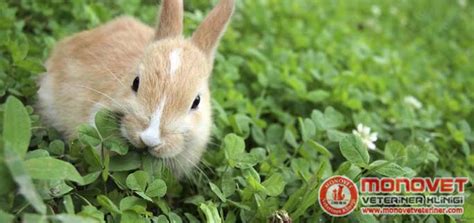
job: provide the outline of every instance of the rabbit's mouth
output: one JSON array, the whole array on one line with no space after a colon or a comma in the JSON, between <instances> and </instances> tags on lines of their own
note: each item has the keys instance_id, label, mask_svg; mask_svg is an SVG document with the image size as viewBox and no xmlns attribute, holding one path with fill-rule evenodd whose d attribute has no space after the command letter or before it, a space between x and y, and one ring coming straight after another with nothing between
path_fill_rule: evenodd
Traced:
<instances>
[{"instance_id":1,"label":"rabbit's mouth","mask_svg":"<svg viewBox=\"0 0 474 223\"><path fill-rule=\"evenodd\" d=\"M136 148L142 150L148 150L153 156L161 158L171 158L176 156L183 151L183 147L185 147L185 132L174 132L162 131L161 133L152 131L150 134L160 134L160 143L150 142L154 139L148 139L142 134L147 130L143 131L144 127L143 122L139 121L135 116L127 114L121 114L119 121L120 121L120 127L121 135L128 140L131 145Z\"/></svg>"},{"instance_id":2,"label":"rabbit's mouth","mask_svg":"<svg viewBox=\"0 0 474 223\"><path fill-rule=\"evenodd\" d=\"M164 134L163 137L163 143L157 146L153 147L149 147L148 150L153 156L161 158L172 158L176 156L182 152L184 148L184 138L183 134Z\"/></svg>"}]
</instances>

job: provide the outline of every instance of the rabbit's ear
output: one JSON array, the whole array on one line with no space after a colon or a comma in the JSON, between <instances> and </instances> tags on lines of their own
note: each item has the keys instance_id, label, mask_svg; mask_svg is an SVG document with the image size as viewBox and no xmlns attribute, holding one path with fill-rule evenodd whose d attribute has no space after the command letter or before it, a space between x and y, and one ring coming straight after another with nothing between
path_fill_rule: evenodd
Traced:
<instances>
[{"instance_id":1,"label":"rabbit's ear","mask_svg":"<svg viewBox=\"0 0 474 223\"><path fill-rule=\"evenodd\" d=\"M234 10L234 0L221 0L208 15L202 23L192 35L192 42L198 46L209 58L213 59L215 50L218 44L219 40L223 33L231 17Z\"/></svg>"},{"instance_id":2,"label":"rabbit's ear","mask_svg":"<svg viewBox=\"0 0 474 223\"><path fill-rule=\"evenodd\" d=\"M156 32L155 36L155 40L158 40L171 37L176 37L182 35L183 25L183 0L162 0L162 4L161 11Z\"/></svg>"}]
</instances>

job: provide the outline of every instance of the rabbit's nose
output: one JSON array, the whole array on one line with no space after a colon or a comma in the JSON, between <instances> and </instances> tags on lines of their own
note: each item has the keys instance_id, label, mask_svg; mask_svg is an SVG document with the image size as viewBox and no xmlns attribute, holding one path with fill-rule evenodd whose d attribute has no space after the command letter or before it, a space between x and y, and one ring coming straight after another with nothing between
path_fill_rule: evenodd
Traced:
<instances>
[{"instance_id":1,"label":"rabbit's nose","mask_svg":"<svg viewBox=\"0 0 474 223\"><path fill-rule=\"evenodd\" d=\"M140 138L145 145L152 148L152 147L156 147L160 145L162 142L161 140L159 131L156 131L150 128L148 128L140 134Z\"/></svg>"}]
</instances>

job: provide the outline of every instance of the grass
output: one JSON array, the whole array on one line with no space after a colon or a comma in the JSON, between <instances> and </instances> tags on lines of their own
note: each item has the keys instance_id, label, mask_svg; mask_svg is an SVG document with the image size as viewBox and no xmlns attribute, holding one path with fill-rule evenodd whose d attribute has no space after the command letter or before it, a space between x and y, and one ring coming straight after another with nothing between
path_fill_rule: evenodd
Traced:
<instances>
[{"instance_id":1,"label":"grass","mask_svg":"<svg viewBox=\"0 0 474 223\"><path fill-rule=\"evenodd\" d=\"M106 138L99 128L114 125L103 119L108 115L97 116L98 130L88 126L81 126L79 139L71 142L62 141L58 132L42 124L31 106L36 100L36 78L44 69L42 64L57 41L78 31L94 27L122 14L134 15L149 24L154 24L157 5L155 0L81 1L41 1L23 0L0 2L0 85L2 130L0 148L0 222L16 221L33 222L132 222L136 221L169 222L265 222L285 210L295 222L333 221L338 222L449 222L473 220L474 200L472 182L468 186L464 216L425 215L403 216L378 216L362 215L358 209L347 217L333 218L323 213L318 203L316 189L323 180L333 175L345 175L354 180L364 176L465 176L472 180L474 176L474 156L471 152L474 144L474 64L474 10L472 2L435 0L401 1L264 0L237 0L237 11L219 49L212 80L214 116L213 140L192 179L177 181L163 167L161 162ZM186 1L185 25L187 35L193 31L213 4L207 1ZM351 133L360 122L378 134L375 151L359 145L360 140ZM375 165L389 161L390 165L386 168ZM111 150L124 155L109 156ZM101 155L91 147L100 147Z\"/></svg>"}]
</instances>

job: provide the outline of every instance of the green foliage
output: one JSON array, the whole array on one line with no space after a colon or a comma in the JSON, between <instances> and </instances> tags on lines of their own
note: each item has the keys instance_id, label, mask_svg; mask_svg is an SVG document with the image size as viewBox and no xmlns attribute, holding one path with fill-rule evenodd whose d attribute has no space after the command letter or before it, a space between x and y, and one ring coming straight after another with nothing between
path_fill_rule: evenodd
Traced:
<instances>
[{"instance_id":1,"label":"green foliage","mask_svg":"<svg viewBox=\"0 0 474 223\"><path fill-rule=\"evenodd\" d=\"M13 151L17 153L20 158L24 157L27 151L31 134L30 128L31 128L30 120L27 112L19 100L13 97L9 97L5 105L3 129L4 130L3 135L4 147L9 148Z\"/></svg>"},{"instance_id":2,"label":"green foliage","mask_svg":"<svg viewBox=\"0 0 474 223\"><path fill-rule=\"evenodd\" d=\"M25 160L24 164L26 169L29 174L33 179L50 180L60 179L61 180L70 180L78 183L83 185L83 179L74 167L74 166L67 162L49 157L41 157Z\"/></svg>"},{"instance_id":3,"label":"green foliage","mask_svg":"<svg viewBox=\"0 0 474 223\"><path fill-rule=\"evenodd\" d=\"M349 161L355 165L366 169L369 162L369 154L367 149L364 145L360 138L354 135L353 135L343 138L340 142L340 147L342 155Z\"/></svg>"},{"instance_id":4,"label":"green foliage","mask_svg":"<svg viewBox=\"0 0 474 223\"><path fill-rule=\"evenodd\" d=\"M33 108L36 101L37 79L44 70L43 65L56 42L76 32L95 27L121 14L132 15L151 25L155 20L156 0L105 0L42 1L22 0L0 2L0 127L0 222L262 222L287 214L296 222L436 222L473 221L472 212L467 211L464 216L364 216L357 210L345 218L333 218L323 213L318 204L318 187L324 179L337 174L356 180L363 176L413 176L434 177L465 176L472 180L474 176L474 131L474 72L473 59L474 43L473 3L468 1L378 1L368 0L346 1L318 0L237 0L237 10L219 48L212 78L214 120L213 139L204 155L201 165L185 180L176 180L166 168L163 161L129 146L120 135L116 116L101 110L95 118L95 126L85 125L78 126L78 139L68 142L63 141L57 131L44 125ZM185 2L185 33L190 34L211 7L210 1L198 0ZM366 140L351 133L360 122L378 134L375 150L367 149ZM474 208L471 183L466 194L466 211Z\"/></svg>"}]
</instances>

